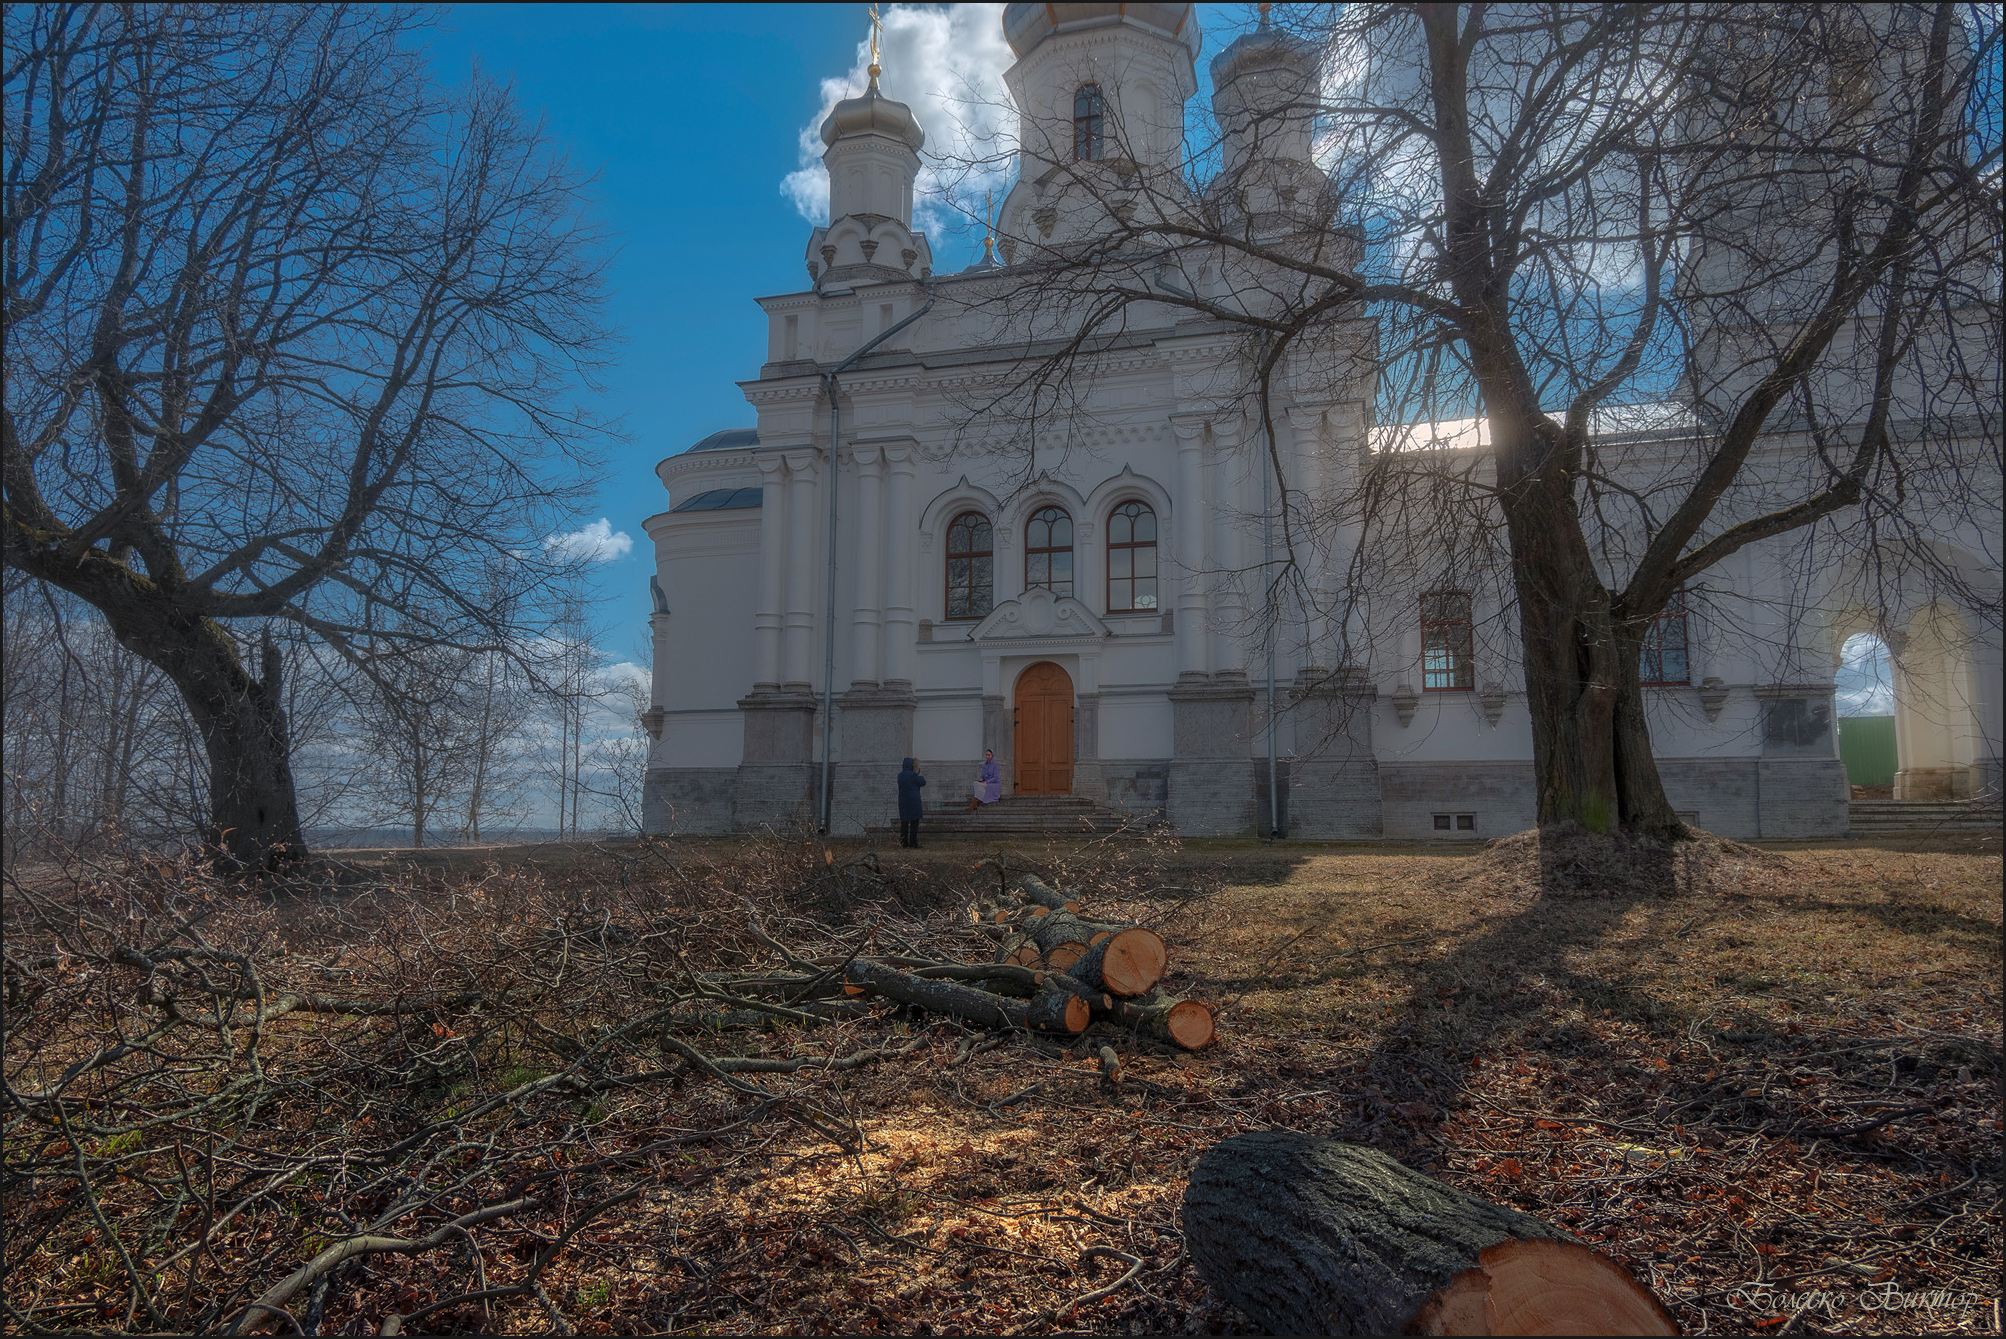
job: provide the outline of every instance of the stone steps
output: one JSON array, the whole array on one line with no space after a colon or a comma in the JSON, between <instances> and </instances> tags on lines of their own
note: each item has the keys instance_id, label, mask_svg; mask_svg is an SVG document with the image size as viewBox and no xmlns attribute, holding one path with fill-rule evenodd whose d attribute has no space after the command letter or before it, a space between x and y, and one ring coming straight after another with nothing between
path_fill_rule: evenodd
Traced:
<instances>
[{"instance_id":1,"label":"stone steps","mask_svg":"<svg viewBox=\"0 0 2006 1339\"><path fill-rule=\"evenodd\" d=\"M1849 829L1857 836L1904 835L1928 835L1938 833L1999 832L2006 817L1998 800L1944 801L1855 800L1849 803Z\"/></svg>"},{"instance_id":2,"label":"stone steps","mask_svg":"<svg viewBox=\"0 0 2006 1339\"><path fill-rule=\"evenodd\" d=\"M1031 835L1035 834L1080 835L1112 833L1129 825L1138 830L1150 824L1081 796L1011 796L970 813L964 803L927 808L921 829L922 837ZM871 834L895 834L894 828L870 828Z\"/></svg>"}]
</instances>

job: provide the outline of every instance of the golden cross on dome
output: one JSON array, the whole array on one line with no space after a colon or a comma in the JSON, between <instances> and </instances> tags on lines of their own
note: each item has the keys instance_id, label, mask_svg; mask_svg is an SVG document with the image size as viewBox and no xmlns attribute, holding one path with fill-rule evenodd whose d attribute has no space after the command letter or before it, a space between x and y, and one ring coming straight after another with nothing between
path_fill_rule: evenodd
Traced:
<instances>
[{"instance_id":1,"label":"golden cross on dome","mask_svg":"<svg viewBox=\"0 0 2006 1339\"><path fill-rule=\"evenodd\" d=\"M881 72L880 58L881 46L881 21L877 4L872 4L869 8L871 24L869 76L874 84Z\"/></svg>"},{"instance_id":2,"label":"golden cross on dome","mask_svg":"<svg viewBox=\"0 0 2006 1339\"><path fill-rule=\"evenodd\" d=\"M985 234L984 239L985 261L992 258L994 239L993 216L993 191L985 190L984 201L984 216Z\"/></svg>"}]
</instances>

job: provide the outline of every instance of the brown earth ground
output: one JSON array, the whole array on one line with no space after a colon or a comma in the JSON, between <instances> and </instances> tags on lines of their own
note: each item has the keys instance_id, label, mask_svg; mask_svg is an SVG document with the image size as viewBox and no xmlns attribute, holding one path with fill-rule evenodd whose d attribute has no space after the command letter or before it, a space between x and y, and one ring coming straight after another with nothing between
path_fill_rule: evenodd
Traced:
<instances>
[{"instance_id":1,"label":"brown earth ground","mask_svg":"<svg viewBox=\"0 0 2006 1339\"><path fill-rule=\"evenodd\" d=\"M1177 1205L1192 1163L1210 1144L1237 1131L1284 1128L1372 1144L1457 1187L1558 1223L1619 1260L1658 1293L1686 1333L1997 1332L2001 1261L2001 855L1997 836L1720 849L1708 871L1677 891L1503 842L1491 850L1212 843L1133 848L1015 845L1012 867L1041 869L1158 926L1172 947L1171 989L1215 1004L1221 1040L1198 1055L1122 1038L1126 1081L1108 1088L1089 1050L1015 1040L983 1052L960 1031L905 1016L883 1023L923 1043L900 1057L814 1082L864 1136L848 1153L799 1124L742 1118L750 1100L701 1083L640 1086L591 1106L556 1092L538 1098L566 1145L534 1164L540 1175L580 1170L525 1228L553 1238L576 1206L633 1188L640 1196L587 1223L541 1276L547 1295L435 1314L416 1331L545 1332L562 1323L585 1333L1251 1333L1251 1322L1216 1299L1183 1255ZM549 847L343 855L382 873L417 870L436 893L503 871L596 889L602 904L652 876L633 847ZM9 1260L9 1307L55 1324L140 1329L85 1238L65 1230ZM463 1253L373 1256L326 1299L322 1333L372 1333L389 1313L473 1287ZM975 866L995 845L945 842L879 856L894 892L950 912L990 875ZM258 1262L257 1289L281 1278L319 1245L267 1226L213 1247ZM747 843L665 845L650 857L731 874ZM625 1163L621 1153L707 1129L719 1132ZM497 1248L483 1257L497 1279L531 1251ZM798 1053L784 1034L746 1049ZM33 1226L17 1201L10 1236Z\"/></svg>"}]
</instances>

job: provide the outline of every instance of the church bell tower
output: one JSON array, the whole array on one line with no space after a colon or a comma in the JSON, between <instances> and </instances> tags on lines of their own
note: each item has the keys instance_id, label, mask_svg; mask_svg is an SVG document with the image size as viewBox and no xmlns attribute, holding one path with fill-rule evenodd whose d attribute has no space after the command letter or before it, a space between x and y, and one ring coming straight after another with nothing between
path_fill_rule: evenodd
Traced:
<instances>
[{"instance_id":1,"label":"church bell tower","mask_svg":"<svg viewBox=\"0 0 2006 1339\"><path fill-rule=\"evenodd\" d=\"M926 137L909 107L880 93L880 33L874 14L868 88L861 96L838 102L820 128L829 183L829 225L813 230L805 262L817 289L929 277L932 260L925 236L912 228L914 186Z\"/></svg>"}]
</instances>

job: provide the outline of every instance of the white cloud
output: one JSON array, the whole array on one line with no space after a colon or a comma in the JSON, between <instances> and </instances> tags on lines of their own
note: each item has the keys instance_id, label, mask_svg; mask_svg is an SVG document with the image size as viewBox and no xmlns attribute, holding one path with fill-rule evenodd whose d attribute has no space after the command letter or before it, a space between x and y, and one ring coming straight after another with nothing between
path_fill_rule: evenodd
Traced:
<instances>
[{"instance_id":1,"label":"white cloud","mask_svg":"<svg viewBox=\"0 0 2006 1339\"><path fill-rule=\"evenodd\" d=\"M614 531L608 519L602 517L573 532L553 534L544 541L545 547L579 561L608 562L627 556L633 550L633 541L627 533Z\"/></svg>"},{"instance_id":2,"label":"white cloud","mask_svg":"<svg viewBox=\"0 0 2006 1339\"><path fill-rule=\"evenodd\" d=\"M982 191L1000 188L1010 169L1005 136L1015 128L1002 75L1013 59L1002 30L1002 3L968 3L949 5L893 5L884 11L880 92L911 107L927 138L916 188L915 226L925 229L980 211ZM869 43L865 38L848 73L821 81L821 107L799 131L799 168L782 179L781 191L808 222L827 222L828 186L819 127L839 100L861 95L868 83Z\"/></svg>"},{"instance_id":3,"label":"white cloud","mask_svg":"<svg viewBox=\"0 0 2006 1339\"><path fill-rule=\"evenodd\" d=\"M646 698L651 682L651 672L649 668L630 661L618 661L602 665L597 672L602 686L609 691L624 688Z\"/></svg>"},{"instance_id":4,"label":"white cloud","mask_svg":"<svg viewBox=\"0 0 2006 1339\"><path fill-rule=\"evenodd\" d=\"M1843 644L1836 680L1836 698L1840 716L1845 717L1889 715L1893 713L1892 670L1886 644L1872 634L1855 634Z\"/></svg>"}]
</instances>

